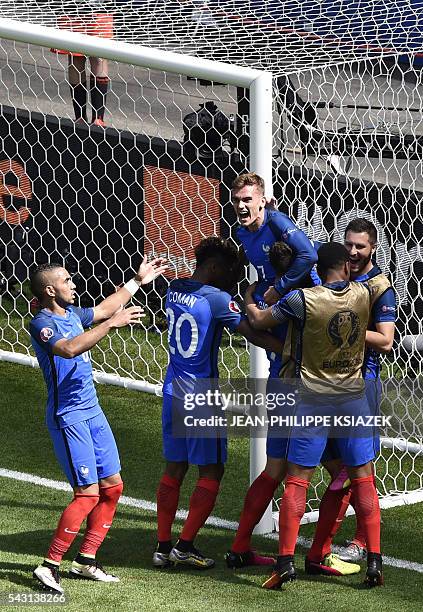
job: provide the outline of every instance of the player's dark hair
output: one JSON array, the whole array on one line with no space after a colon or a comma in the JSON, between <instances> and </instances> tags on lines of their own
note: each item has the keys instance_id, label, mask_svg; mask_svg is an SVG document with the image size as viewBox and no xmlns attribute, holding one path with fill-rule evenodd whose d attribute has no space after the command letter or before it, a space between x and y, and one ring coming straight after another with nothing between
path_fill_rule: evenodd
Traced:
<instances>
[{"instance_id":1,"label":"player's dark hair","mask_svg":"<svg viewBox=\"0 0 423 612\"><path fill-rule=\"evenodd\" d=\"M291 248L284 242L280 241L273 244L269 252L269 259L270 263L278 276L283 276L287 271L292 264L293 258L293 253Z\"/></svg>"},{"instance_id":2,"label":"player's dark hair","mask_svg":"<svg viewBox=\"0 0 423 612\"><path fill-rule=\"evenodd\" d=\"M231 191L238 191L245 186L257 186L262 195L264 195L265 188L264 179L255 173L247 173L239 175L235 178L232 184Z\"/></svg>"},{"instance_id":3,"label":"player's dark hair","mask_svg":"<svg viewBox=\"0 0 423 612\"><path fill-rule=\"evenodd\" d=\"M317 273L323 279L325 279L329 270L337 270L343 267L349 260L349 254L346 248L343 244L336 242L330 242L322 244L318 251Z\"/></svg>"},{"instance_id":4,"label":"player's dark hair","mask_svg":"<svg viewBox=\"0 0 423 612\"><path fill-rule=\"evenodd\" d=\"M372 222L367 219L363 218L357 218L350 221L345 230L344 238L348 232L361 233L367 233L369 237L369 241L372 245L377 243L377 230L375 226Z\"/></svg>"},{"instance_id":5,"label":"player's dark hair","mask_svg":"<svg viewBox=\"0 0 423 612\"><path fill-rule=\"evenodd\" d=\"M218 259L225 263L230 268L239 264L239 253L237 248L233 242L215 236L211 236L202 240L195 248L196 265L198 267L202 266L206 262L211 259Z\"/></svg>"},{"instance_id":6,"label":"player's dark hair","mask_svg":"<svg viewBox=\"0 0 423 612\"><path fill-rule=\"evenodd\" d=\"M30 276L30 280L31 292L40 302L44 296L43 292L47 284L45 281L45 273L47 273L54 269L63 267L61 264L52 262L53 263L48 263L42 264L37 267L31 272Z\"/></svg>"}]
</instances>

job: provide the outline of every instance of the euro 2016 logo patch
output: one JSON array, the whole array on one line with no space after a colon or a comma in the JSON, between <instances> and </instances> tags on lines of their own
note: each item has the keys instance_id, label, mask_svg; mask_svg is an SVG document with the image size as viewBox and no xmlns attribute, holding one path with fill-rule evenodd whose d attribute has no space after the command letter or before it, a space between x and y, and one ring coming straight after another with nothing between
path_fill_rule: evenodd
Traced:
<instances>
[{"instance_id":1,"label":"euro 2016 logo patch","mask_svg":"<svg viewBox=\"0 0 423 612\"><path fill-rule=\"evenodd\" d=\"M231 300L228 305L230 311L238 314L241 313L241 310L239 306L236 301L232 300Z\"/></svg>"},{"instance_id":2,"label":"euro 2016 logo patch","mask_svg":"<svg viewBox=\"0 0 423 612\"><path fill-rule=\"evenodd\" d=\"M48 342L49 339L53 337L54 333L53 329L48 327L45 327L41 329L40 334L40 339L44 342Z\"/></svg>"},{"instance_id":3,"label":"euro 2016 logo patch","mask_svg":"<svg viewBox=\"0 0 423 612\"><path fill-rule=\"evenodd\" d=\"M337 348L344 349L351 348L359 336L360 330L360 323L358 315L352 311L347 310L336 313L330 320L327 329L328 335L331 341Z\"/></svg>"}]
</instances>

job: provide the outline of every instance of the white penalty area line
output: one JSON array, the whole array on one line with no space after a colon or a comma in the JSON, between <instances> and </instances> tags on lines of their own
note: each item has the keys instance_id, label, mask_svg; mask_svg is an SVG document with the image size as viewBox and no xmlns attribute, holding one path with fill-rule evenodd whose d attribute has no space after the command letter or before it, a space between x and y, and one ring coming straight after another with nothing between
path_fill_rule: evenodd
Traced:
<instances>
[{"instance_id":1,"label":"white penalty area line","mask_svg":"<svg viewBox=\"0 0 423 612\"><path fill-rule=\"evenodd\" d=\"M73 490L67 482L44 478L31 474L0 468L0 477L8 478L14 480L36 485L51 489L70 492ZM423 564L394 558L387 556L383 556L383 561L385 565L401 569L414 571L423 574ZM137 508L151 512L157 513L157 504L149 501L126 496L122 496L119 501L119 505ZM211 516L207 519L206 524L217 528L234 531L239 527L237 522L223 519L219 517ZM307 538L300 536L297 543L304 548L309 548L311 544L311 540ZM176 518L184 520L187 516L188 512L182 509L177 511ZM273 540L278 540L278 533L273 533L262 536ZM337 547L334 547L335 552Z\"/></svg>"}]
</instances>

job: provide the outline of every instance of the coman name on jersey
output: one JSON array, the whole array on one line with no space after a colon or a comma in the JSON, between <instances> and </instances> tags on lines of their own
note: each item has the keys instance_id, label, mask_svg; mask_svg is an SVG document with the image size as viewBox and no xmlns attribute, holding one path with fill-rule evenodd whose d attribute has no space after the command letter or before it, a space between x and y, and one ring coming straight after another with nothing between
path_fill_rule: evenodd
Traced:
<instances>
[{"instance_id":1,"label":"coman name on jersey","mask_svg":"<svg viewBox=\"0 0 423 612\"><path fill-rule=\"evenodd\" d=\"M191 308L196 304L197 298L196 296L182 293L173 291L169 291L168 298L169 302L173 302L185 305Z\"/></svg>"}]
</instances>

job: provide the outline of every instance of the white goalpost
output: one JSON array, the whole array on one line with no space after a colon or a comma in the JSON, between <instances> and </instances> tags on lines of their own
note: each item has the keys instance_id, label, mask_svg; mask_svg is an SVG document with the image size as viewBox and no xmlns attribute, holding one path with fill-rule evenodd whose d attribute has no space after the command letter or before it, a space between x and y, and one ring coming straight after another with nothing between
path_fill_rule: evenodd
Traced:
<instances>
[{"instance_id":1,"label":"white goalpost","mask_svg":"<svg viewBox=\"0 0 423 612\"><path fill-rule=\"evenodd\" d=\"M32 26L29 30L26 24L15 20L0 19L0 38L47 48L62 48L89 56L106 58L115 61L160 71L223 83L237 87L248 89L250 93L250 114L249 118L250 138L250 169L263 177L269 190L272 185L272 109L273 105L272 94L273 81L271 73L222 63L139 46L65 31L60 31L42 26ZM143 392L161 394L161 385L96 370L94 378L96 382L121 386ZM260 438L251 438L250 447L250 476L253 480L263 468L265 460L265 440ZM250 373L251 378L265 379L267 374L266 356L264 350L250 347L251 362ZM0 350L0 360L38 367L36 361L32 356L11 351ZM257 533L266 533L272 530L272 515L270 506L257 528ZM266 195L270 197L273 193L269 191Z\"/></svg>"},{"instance_id":2,"label":"white goalpost","mask_svg":"<svg viewBox=\"0 0 423 612\"><path fill-rule=\"evenodd\" d=\"M227 0L169 0L165 2L104 0L4 0L0 25L0 50L3 68L0 77L0 359L35 367L26 328L30 315L28 268L53 256L64 262L78 280L81 300L98 300L127 279L133 260L141 253L168 256L172 271L149 289L144 301L150 317L145 329L116 334L113 341L106 339L91 353L97 381L159 395L167 360L163 299L169 280L192 272L194 246L202 237L213 234L234 238L236 220L230 202L230 184L236 175L248 169L262 175L271 196L273 191L281 211L289 215L312 240L342 239L347 222L358 216L373 220L379 232L376 261L393 282L398 304L398 332L392 355L383 361L384 413L392 415L393 429L384 431L376 471L382 507L423 501L422 360L417 338L423 336L423 214L423 122L420 115L423 96L423 54L422 1L394 2L311 0L307 3ZM104 127L75 122L69 92L67 55L52 53L50 47L108 60L109 87ZM266 379L268 367L264 352L228 335L221 344L221 377ZM318 502L325 485L324 471L318 471L310 489L306 521L315 520ZM95 36L86 26L100 14L113 15L114 39ZM263 469L265 439L251 440L250 473L252 479ZM263 533L275 526L269 510L257 531ZM200 112L210 122L207 129L199 123ZM187 116L194 117L195 129L188 128ZM61 29L65 15L69 29Z\"/></svg>"}]
</instances>

